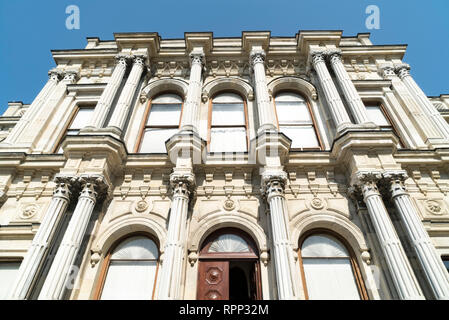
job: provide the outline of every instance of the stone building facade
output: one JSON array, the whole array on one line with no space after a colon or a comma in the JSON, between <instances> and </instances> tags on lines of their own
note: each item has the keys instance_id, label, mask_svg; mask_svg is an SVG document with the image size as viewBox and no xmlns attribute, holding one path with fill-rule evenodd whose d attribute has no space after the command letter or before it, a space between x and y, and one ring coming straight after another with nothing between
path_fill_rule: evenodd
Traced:
<instances>
[{"instance_id":1,"label":"stone building facade","mask_svg":"<svg viewBox=\"0 0 449 320\"><path fill-rule=\"evenodd\" d=\"M156 33L116 33L110 42L88 37L85 49L51 51L57 66L49 71L49 80L32 103L11 102L0 120L0 257L1 299L366 299L449 299L449 276L447 271L449 252L449 96L427 97L410 75L410 66L403 62L406 45L373 45L367 33L345 38L340 31L302 31L293 37L274 37L268 32L244 32L238 38L214 38L211 33L185 33L184 39L163 39Z\"/></svg>"}]
</instances>

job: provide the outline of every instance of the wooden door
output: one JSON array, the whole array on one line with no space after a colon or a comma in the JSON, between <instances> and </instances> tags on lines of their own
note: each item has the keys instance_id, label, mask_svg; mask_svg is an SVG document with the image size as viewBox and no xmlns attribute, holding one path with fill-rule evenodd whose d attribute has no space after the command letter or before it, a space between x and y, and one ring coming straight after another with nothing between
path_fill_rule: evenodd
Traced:
<instances>
[{"instance_id":1,"label":"wooden door","mask_svg":"<svg viewBox=\"0 0 449 320\"><path fill-rule=\"evenodd\" d=\"M199 264L198 287L197 300L229 300L229 261L200 261Z\"/></svg>"}]
</instances>

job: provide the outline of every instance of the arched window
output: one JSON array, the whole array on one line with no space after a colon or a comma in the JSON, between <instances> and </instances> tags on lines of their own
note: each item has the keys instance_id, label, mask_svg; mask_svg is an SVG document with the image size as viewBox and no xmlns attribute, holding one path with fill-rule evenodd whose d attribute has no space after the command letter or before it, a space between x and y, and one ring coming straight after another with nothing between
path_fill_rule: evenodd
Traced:
<instances>
[{"instance_id":1,"label":"arched window","mask_svg":"<svg viewBox=\"0 0 449 320\"><path fill-rule=\"evenodd\" d=\"M145 236L132 236L119 243L108 255L105 260L103 268L102 277L97 298L104 300L151 300L153 296L157 272L159 253L158 248L153 240Z\"/></svg>"},{"instance_id":2,"label":"arched window","mask_svg":"<svg viewBox=\"0 0 449 320\"><path fill-rule=\"evenodd\" d=\"M302 243L299 254L306 296L307 299L316 300L352 300L367 299L367 297L361 277L356 263L345 246L335 237L324 233L309 235Z\"/></svg>"},{"instance_id":3,"label":"arched window","mask_svg":"<svg viewBox=\"0 0 449 320\"><path fill-rule=\"evenodd\" d=\"M219 94L212 99L210 107L209 118L209 127L208 148L209 152L247 152L248 148L247 125L247 110L246 103L240 95L228 92Z\"/></svg>"},{"instance_id":4,"label":"arched window","mask_svg":"<svg viewBox=\"0 0 449 320\"><path fill-rule=\"evenodd\" d=\"M274 99L279 130L292 140L291 148L300 150L309 149L320 149L322 148L320 140L315 128L315 122L308 102L300 95L293 92L281 92L276 95Z\"/></svg>"},{"instance_id":5,"label":"arched window","mask_svg":"<svg viewBox=\"0 0 449 320\"><path fill-rule=\"evenodd\" d=\"M146 153L166 153L165 142L177 132L180 126L183 101L179 95L166 93L158 96L150 101L146 111L140 133L140 141L136 148L135 152Z\"/></svg>"}]
</instances>

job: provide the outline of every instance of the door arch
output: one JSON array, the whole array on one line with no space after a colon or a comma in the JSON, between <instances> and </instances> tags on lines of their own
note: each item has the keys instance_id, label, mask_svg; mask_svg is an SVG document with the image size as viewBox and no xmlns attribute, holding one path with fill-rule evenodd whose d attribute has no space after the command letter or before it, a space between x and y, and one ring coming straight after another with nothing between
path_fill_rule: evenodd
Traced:
<instances>
[{"instance_id":1,"label":"door arch","mask_svg":"<svg viewBox=\"0 0 449 320\"><path fill-rule=\"evenodd\" d=\"M256 300L262 299L262 295L260 277L259 253L253 240L247 233L235 228L224 228L216 231L206 238L201 247L199 258L198 276L197 297L198 300Z\"/></svg>"}]
</instances>

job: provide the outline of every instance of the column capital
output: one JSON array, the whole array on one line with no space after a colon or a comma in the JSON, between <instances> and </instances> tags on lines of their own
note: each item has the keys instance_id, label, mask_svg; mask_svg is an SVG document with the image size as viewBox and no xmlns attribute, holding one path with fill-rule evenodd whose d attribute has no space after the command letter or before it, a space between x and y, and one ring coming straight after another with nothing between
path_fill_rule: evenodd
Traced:
<instances>
[{"instance_id":1,"label":"column capital","mask_svg":"<svg viewBox=\"0 0 449 320\"><path fill-rule=\"evenodd\" d=\"M393 66L391 65L385 65L380 67L382 77L386 79L389 79L396 76L395 70Z\"/></svg>"},{"instance_id":2,"label":"column capital","mask_svg":"<svg viewBox=\"0 0 449 320\"><path fill-rule=\"evenodd\" d=\"M56 175L54 179L55 185L56 183L53 193L53 197L57 197L62 198L68 201L69 201L73 194L73 192L76 187L77 182L77 178L75 176L67 175Z\"/></svg>"},{"instance_id":3,"label":"column capital","mask_svg":"<svg viewBox=\"0 0 449 320\"><path fill-rule=\"evenodd\" d=\"M195 175L192 173L185 173L173 172L170 176L170 184L172 188L174 196L175 195L183 195L187 197L188 197L194 192L195 186Z\"/></svg>"},{"instance_id":4,"label":"column capital","mask_svg":"<svg viewBox=\"0 0 449 320\"><path fill-rule=\"evenodd\" d=\"M202 67L205 63L205 56L204 52L200 51L196 51L194 50L189 54L191 65L198 64Z\"/></svg>"},{"instance_id":5,"label":"column capital","mask_svg":"<svg viewBox=\"0 0 449 320\"><path fill-rule=\"evenodd\" d=\"M95 174L89 175L81 175L78 179L81 186L81 191L79 197L86 197L90 198L94 201L104 198L107 193L109 186L105 179L104 175L97 175Z\"/></svg>"},{"instance_id":6,"label":"column capital","mask_svg":"<svg viewBox=\"0 0 449 320\"><path fill-rule=\"evenodd\" d=\"M336 63L334 62L340 61L341 63L342 55L341 49L330 49L326 51L326 54L329 59L329 61L332 63Z\"/></svg>"},{"instance_id":7,"label":"column capital","mask_svg":"<svg viewBox=\"0 0 449 320\"><path fill-rule=\"evenodd\" d=\"M382 173L379 171L360 171L355 174L356 183L354 187L360 189L365 199L371 196L376 195L380 195L377 184L382 178Z\"/></svg>"},{"instance_id":8,"label":"column capital","mask_svg":"<svg viewBox=\"0 0 449 320\"><path fill-rule=\"evenodd\" d=\"M400 63L402 64L397 64L394 66L395 70L395 71L401 80L405 77L410 75L410 65L405 63Z\"/></svg>"},{"instance_id":9,"label":"column capital","mask_svg":"<svg viewBox=\"0 0 449 320\"><path fill-rule=\"evenodd\" d=\"M133 65L139 65L144 66L146 65L147 55L143 54L132 55L133 63Z\"/></svg>"},{"instance_id":10,"label":"column capital","mask_svg":"<svg viewBox=\"0 0 449 320\"><path fill-rule=\"evenodd\" d=\"M126 67L128 66L128 62L132 57L132 56L124 54L117 54L115 57L116 61L116 64L118 64L122 65Z\"/></svg>"},{"instance_id":11,"label":"column capital","mask_svg":"<svg viewBox=\"0 0 449 320\"><path fill-rule=\"evenodd\" d=\"M63 72L64 76L63 81L71 83L74 83L79 77L79 73L75 71L65 71Z\"/></svg>"},{"instance_id":12,"label":"column capital","mask_svg":"<svg viewBox=\"0 0 449 320\"><path fill-rule=\"evenodd\" d=\"M403 170L399 170L397 171L386 172L383 174L383 178L385 185L386 183L389 188L390 193L391 191L391 196L394 200L395 197L408 194L405 187L405 182L408 178L407 172Z\"/></svg>"},{"instance_id":13,"label":"column capital","mask_svg":"<svg viewBox=\"0 0 449 320\"><path fill-rule=\"evenodd\" d=\"M282 171L273 171L271 172L267 172L262 174L262 184L261 191L267 199L267 201L274 196L283 196L284 194L285 186L287 182L287 176L286 172Z\"/></svg>"},{"instance_id":14,"label":"column capital","mask_svg":"<svg viewBox=\"0 0 449 320\"><path fill-rule=\"evenodd\" d=\"M326 51L323 49L315 49L310 51L310 57L313 65L315 65L319 62L325 62L326 55Z\"/></svg>"},{"instance_id":15,"label":"column capital","mask_svg":"<svg viewBox=\"0 0 449 320\"><path fill-rule=\"evenodd\" d=\"M55 69L53 69L48 72L49 80L51 80L57 82L63 77L63 72L59 70Z\"/></svg>"},{"instance_id":16,"label":"column capital","mask_svg":"<svg viewBox=\"0 0 449 320\"><path fill-rule=\"evenodd\" d=\"M261 63L263 64L265 60L266 56L266 54L264 50L262 49L252 49L250 52L250 58L251 66L253 66L256 64Z\"/></svg>"}]
</instances>

